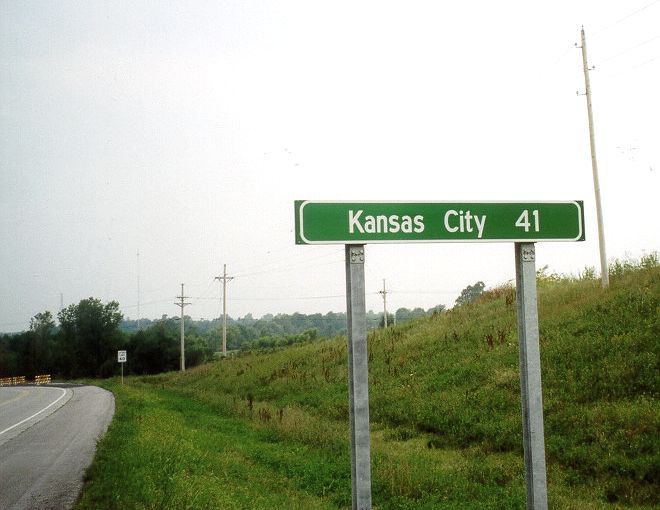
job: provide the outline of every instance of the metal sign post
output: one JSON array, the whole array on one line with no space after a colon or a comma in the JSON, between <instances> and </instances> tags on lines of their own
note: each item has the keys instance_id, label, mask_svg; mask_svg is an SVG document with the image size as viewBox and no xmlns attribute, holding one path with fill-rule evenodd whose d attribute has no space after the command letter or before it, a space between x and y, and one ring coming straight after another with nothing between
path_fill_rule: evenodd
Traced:
<instances>
[{"instance_id":1,"label":"metal sign post","mask_svg":"<svg viewBox=\"0 0 660 510\"><path fill-rule=\"evenodd\" d=\"M527 510L547 510L547 489L544 438L542 393L536 281L535 258L535 243L515 243L516 283L520 378L522 407L523 439L526 487Z\"/></svg>"},{"instance_id":2,"label":"metal sign post","mask_svg":"<svg viewBox=\"0 0 660 510\"><path fill-rule=\"evenodd\" d=\"M127 355L125 350L121 350L119 351L118 352L118 362L120 363L121 371L121 383L123 386L123 365L127 360Z\"/></svg>"},{"instance_id":3,"label":"metal sign post","mask_svg":"<svg viewBox=\"0 0 660 510\"><path fill-rule=\"evenodd\" d=\"M370 434L369 427L368 366L364 268L365 253L364 245L345 245L345 251L348 341L349 405L352 482L352 510L366 510L371 509Z\"/></svg>"}]
</instances>

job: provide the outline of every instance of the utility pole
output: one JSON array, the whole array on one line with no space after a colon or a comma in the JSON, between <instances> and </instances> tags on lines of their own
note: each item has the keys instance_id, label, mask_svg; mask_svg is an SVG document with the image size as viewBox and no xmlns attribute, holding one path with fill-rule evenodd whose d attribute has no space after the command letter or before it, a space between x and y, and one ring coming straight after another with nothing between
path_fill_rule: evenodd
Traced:
<instances>
[{"instance_id":1,"label":"utility pole","mask_svg":"<svg viewBox=\"0 0 660 510\"><path fill-rule=\"evenodd\" d=\"M226 264L223 264L223 277L218 276L213 279L217 280L222 281L223 287L223 295L222 299L223 305L223 312L222 335L222 356L225 357L226 355L226 322L227 318L226 307L226 290L227 282L232 280L235 278L227 276Z\"/></svg>"},{"instance_id":2,"label":"utility pole","mask_svg":"<svg viewBox=\"0 0 660 510\"><path fill-rule=\"evenodd\" d=\"M176 297L181 301L174 304L181 308L180 323L180 370L185 372L185 357L184 322L184 307L190 303L185 302L186 297L184 294L184 285L182 282L181 287L181 295Z\"/></svg>"},{"instance_id":3,"label":"utility pole","mask_svg":"<svg viewBox=\"0 0 660 510\"><path fill-rule=\"evenodd\" d=\"M388 326L387 307L386 294L387 296L386 285L386 281L387 280L383 279L383 290L378 292L382 294L384 306L384 327L387 328Z\"/></svg>"},{"instance_id":4,"label":"utility pole","mask_svg":"<svg viewBox=\"0 0 660 510\"><path fill-rule=\"evenodd\" d=\"M587 101L587 106L590 140L590 145L594 186L598 228L601 271L601 286L606 289L609 285L609 278L604 235L603 217L601 204L600 189L596 156L594 127L592 110L591 93L589 74L589 69L587 61L587 54L585 32L582 26L581 33L581 45L583 64L583 68L585 83L585 93Z\"/></svg>"},{"instance_id":5,"label":"utility pole","mask_svg":"<svg viewBox=\"0 0 660 510\"><path fill-rule=\"evenodd\" d=\"M140 257L139 248L137 251L137 328L139 332L141 330L140 313Z\"/></svg>"}]
</instances>

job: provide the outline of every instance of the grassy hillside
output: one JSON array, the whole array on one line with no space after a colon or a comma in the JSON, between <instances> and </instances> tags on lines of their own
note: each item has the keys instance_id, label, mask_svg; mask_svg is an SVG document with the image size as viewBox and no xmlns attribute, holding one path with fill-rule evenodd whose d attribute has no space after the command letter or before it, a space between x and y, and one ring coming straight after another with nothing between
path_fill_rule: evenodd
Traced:
<instances>
[{"instance_id":1,"label":"grassy hillside","mask_svg":"<svg viewBox=\"0 0 660 510\"><path fill-rule=\"evenodd\" d=\"M275 351L252 353L185 372L131 380L123 387L107 382L117 396L117 416L100 448L79 508L310 508L350 508L350 460L348 446L346 339L340 338ZM524 508L523 454L514 288L504 287L487 292L477 301L445 313L370 334L369 349L373 496L375 509L460 508ZM552 508L653 508L660 505L660 407L657 402L660 385L660 269L654 256L638 264L618 263L613 266L610 290L603 291L594 278L573 279L541 274L539 280L539 308L549 502ZM125 477L137 480L130 492L121 485Z\"/></svg>"}]
</instances>

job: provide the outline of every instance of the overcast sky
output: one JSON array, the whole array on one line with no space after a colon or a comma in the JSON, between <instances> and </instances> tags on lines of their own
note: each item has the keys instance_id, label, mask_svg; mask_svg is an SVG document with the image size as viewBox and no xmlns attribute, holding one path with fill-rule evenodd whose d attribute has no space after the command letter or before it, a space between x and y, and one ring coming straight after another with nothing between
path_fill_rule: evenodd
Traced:
<instances>
[{"instance_id":1,"label":"overcast sky","mask_svg":"<svg viewBox=\"0 0 660 510\"><path fill-rule=\"evenodd\" d=\"M595 122L608 258L636 257L660 248L658 205L660 161L660 0L531 2L527 1L255 1L0 1L0 331L22 331L36 313L77 302L87 297L119 301L125 317L137 318L139 278L140 315L151 319L180 313L174 302L183 282L191 304L185 312L195 318L219 317L221 285L212 279L228 264L228 313L232 316L345 311L343 246L295 246L293 205L294 199L413 201L585 200L586 242L538 244L537 266L574 274L589 266L600 267L585 97L579 41L581 25L586 27ZM387 279L389 309L452 305L463 288L482 279L491 288L515 277L512 244L427 244L366 246L367 307L380 311L382 279Z\"/></svg>"}]
</instances>

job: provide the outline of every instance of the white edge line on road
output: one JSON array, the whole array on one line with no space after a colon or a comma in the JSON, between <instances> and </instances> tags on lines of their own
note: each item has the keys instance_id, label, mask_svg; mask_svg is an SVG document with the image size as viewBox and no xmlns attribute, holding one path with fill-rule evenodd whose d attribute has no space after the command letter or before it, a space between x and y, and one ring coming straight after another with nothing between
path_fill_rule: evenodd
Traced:
<instances>
[{"instance_id":1,"label":"white edge line on road","mask_svg":"<svg viewBox=\"0 0 660 510\"><path fill-rule=\"evenodd\" d=\"M61 395L54 401L36 413L25 419L1 431L0 430L0 435L1 435L28 421L51 407L61 400L66 394L66 390L62 388L56 388L62 391L62 395Z\"/></svg>"}]
</instances>

